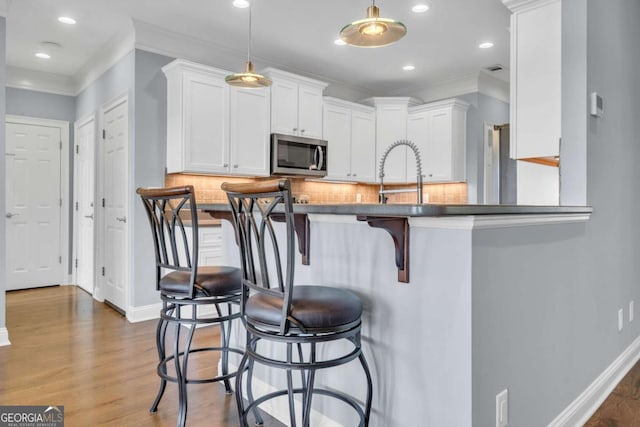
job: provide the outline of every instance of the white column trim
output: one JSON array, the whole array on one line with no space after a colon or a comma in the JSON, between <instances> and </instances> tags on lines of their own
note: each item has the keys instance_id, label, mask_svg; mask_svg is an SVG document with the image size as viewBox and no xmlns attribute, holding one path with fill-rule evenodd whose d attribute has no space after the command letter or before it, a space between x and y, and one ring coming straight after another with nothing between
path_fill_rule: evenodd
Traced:
<instances>
[{"instance_id":1,"label":"white column trim","mask_svg":"<svg viewBox=\"0 0 640 427\"><path fill-rule=\"evenodd\" d=\"M0 347L4 346L8 346L11 344L9 340L8 330L6 327L2 327L1 329L0 327Z\"/></svg>"}]
</instances>

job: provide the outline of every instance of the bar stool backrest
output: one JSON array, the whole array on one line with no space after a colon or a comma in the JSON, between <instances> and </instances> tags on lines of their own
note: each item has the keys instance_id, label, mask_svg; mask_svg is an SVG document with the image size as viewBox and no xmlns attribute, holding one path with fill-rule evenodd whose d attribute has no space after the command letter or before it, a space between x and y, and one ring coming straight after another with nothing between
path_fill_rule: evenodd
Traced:
<instances>
[{"instance_id":1,"label":"bar stool backrest","mask_svg":"<svg viewBox=\"0 0 640 427\"><path fill-rule=\"evenodd\" d=\"M156 265L156 290L159 290L160 280L164 272L179 271L190 273L190 284L188 293L185 297L194 298L194 284L197 273L198 259L198 235L197 212L193 186L183 186L185 187L161 188L138 188L136 192L141 196L151 227L155 251ZM181 217L179 212L186 208L190 214L185 218ZM187 228L190 224L191 235L189 240ZM191 222L185 225L185 219Z\"/></svg>"},{"instance_id":2,"label":"bar stool backrest","mask_svg":"<svg viewBox=\"0 0 640 427\"><path fill-rule=\"evenodd\" d=\"M248 183L223 183L221 188L227 193L233 216L243 275L243 290L241 298L241 316L245 320L244 311L247 299L253 293L266 294L282 300L282 313L279 334L285 335L294 319L290 316L295 263L295 234L290 183L288 179L280 179ZM280 223L283 216L286 233L286 244L282 249L279 245L273 222L277 216Z\"/></svg>"}]
</instances>

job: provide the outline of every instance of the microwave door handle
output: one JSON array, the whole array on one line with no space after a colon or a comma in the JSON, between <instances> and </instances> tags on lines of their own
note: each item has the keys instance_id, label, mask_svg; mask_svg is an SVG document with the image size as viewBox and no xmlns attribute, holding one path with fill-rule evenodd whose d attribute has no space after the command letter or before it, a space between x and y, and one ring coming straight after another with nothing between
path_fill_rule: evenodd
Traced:
<instances>
[{"instance_id":1,"label":"microwave door handle","mask_svg":"<svg viewBox=\"0 0 640 427\"><path fill-rule=\"evenodd\" d=\"M323 151L322 147L319 146L318 145L317 150L319 153L319 160L317 168L318 170L322 170L324 162L324 149Z\"/></svg>"},{"instance_id":2,"label":"microwave door handle","mask_svg":"<svg viewBox=\"0 0 640 427\"><path fill-rule=\"evenodd\" d=\"M318 146L317 146L314 152L313 159L313 163L309 166L309 170L317 170L319 169L318 164L317 157L318 159L318 151L320 147Z\"/></svg>"}]
</instances>

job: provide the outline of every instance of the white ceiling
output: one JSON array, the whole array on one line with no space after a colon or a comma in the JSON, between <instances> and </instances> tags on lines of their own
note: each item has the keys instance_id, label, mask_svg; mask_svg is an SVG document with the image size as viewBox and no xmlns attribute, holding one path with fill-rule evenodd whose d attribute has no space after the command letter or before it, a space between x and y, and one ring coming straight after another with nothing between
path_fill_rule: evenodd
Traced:
<instances>
[{"instance_id":1,"label":"white ceiling","mask_svg":"<svg viewBox=\"0 0 640 427\"><path fill-rule=\"evenodd\" d=\"M373 49L334 45L333 41L342 27L352 21L364 17L370 0L253 0L253 58L259 68L269 65L346 84L369 94L388 95L403 93L412 88L420 89L445 81L476 74L489 65L501 64L507 68L509 61L509 11L500 0L423 0L431 7L425 14L411 13L411 7L422 0L377 0L382 16L400 20L408 27L408 34L395 45ZM80 79L90 60L116 37L134 29L132 19L190 37L195 40L220 47L240 58L247 52L248 9L233 8L231 0L11 0L7 14L7 65L19 69L41 71ZM37 59L34 55L42 41L58 42L62 47L53 53L50 60ZM58 23L57 16L69 15L77 20L77 25L69 26ZM495 44L491 49L478 49L478 43L489 40ZM416 65L414 71L406 72L401 69L404 64ZM493 74L505 81L508 77L508 72ZM236 72L245 66L239 59ZM162 46L156 46L155 51L162 51Z\"/></svg>"}]
</instances>

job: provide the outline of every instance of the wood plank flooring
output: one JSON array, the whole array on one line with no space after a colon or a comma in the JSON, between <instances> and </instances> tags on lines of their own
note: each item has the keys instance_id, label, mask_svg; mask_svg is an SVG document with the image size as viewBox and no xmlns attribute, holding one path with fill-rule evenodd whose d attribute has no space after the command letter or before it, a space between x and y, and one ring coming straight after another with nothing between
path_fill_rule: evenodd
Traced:
<instances>
[{"instance_id":1,"label":"wood plank flooring","mask_svg":"<svg viewBox=\"0 0 640 427\"><path fill-rule=\"evenodd\" d=\"M634 366L623 379L615 388L584 427L635 427L640 426L640 361L634 365Z\"/></svg>"},{"instance_id":2,"label":"wood plank flooring","mask_svg":"<svg viewBox=\"0 0 640 427\"><path fill-rule=\"evenodd\" d=\"M155 347L156 320L131 324L115 311L93 300L91 296L73 285L7 292L7 326L12 346L0 347L0 405L65 405L65 427L104 426L175 426L177 418L177 387L170 382L156 414L149 414L149 408L158 390L159 380L156 373L157 355ZM234 427L238 425L234 396L225 395L222 384L188 385L189 400L187 426ZM210 354L207 359L196 357L190 359L190 371L200 374L215 374L219 358ZM219 342L219 328L209 327L198 329L194 345ZM281 427L280 423L266 415L264 427Z\"/></svg>"}]
</instances>

